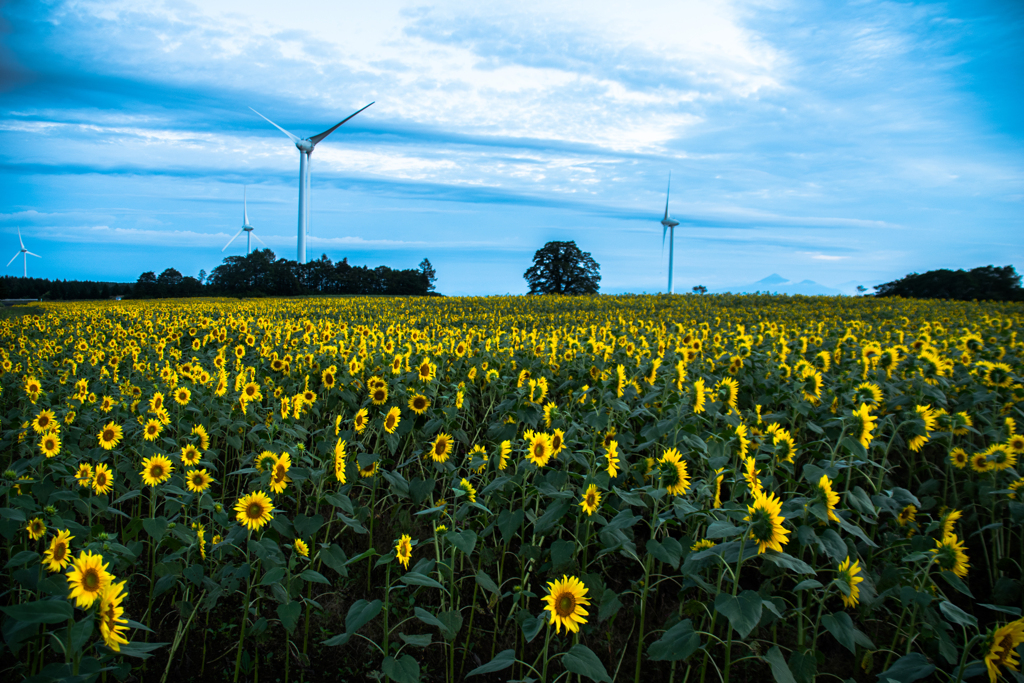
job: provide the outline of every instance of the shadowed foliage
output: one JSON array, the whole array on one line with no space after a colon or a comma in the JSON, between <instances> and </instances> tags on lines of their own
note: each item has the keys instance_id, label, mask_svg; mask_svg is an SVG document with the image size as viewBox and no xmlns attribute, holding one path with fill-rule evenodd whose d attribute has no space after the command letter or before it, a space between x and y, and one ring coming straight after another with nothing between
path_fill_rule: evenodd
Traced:
<instances>
[{"instance_id":1,"label":"shadowed foliage","mask_svg":"<svg viewBox=\"0 0 1024 683\"><path fill-rule=\"evenodd\" d=\"M551 241L535 253L532 266L523 274L530 287L529 294L557 294L570 295L593 294L598 292L600 279L599 266L593 259L589 252L582 252L574 241Z\"/></svg>"},{"instance_id":2,"label":"shadowed foliage","mask_svg":"<svg viewBox=\"0 0 1024 683\"><path fill-rule=\"evenodd\" d=\"M877 286L875 296L880 297L898 296L906 298L932 299L1018 301L1024 300L1024 290L1020 285L1021 276L1017 274L1012 266L997 267L989 265L965 271L961 269L954 271L942 269L927 272L922 274L912 273L900 279Z\"/></svg>"}]
</instances>

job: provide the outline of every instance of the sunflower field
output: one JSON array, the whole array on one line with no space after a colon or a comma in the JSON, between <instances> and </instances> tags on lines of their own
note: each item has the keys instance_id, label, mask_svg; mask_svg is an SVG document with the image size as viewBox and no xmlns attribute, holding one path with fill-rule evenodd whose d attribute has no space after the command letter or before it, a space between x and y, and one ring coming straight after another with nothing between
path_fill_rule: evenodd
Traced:
<instances>
[{"instance_id":1,"label":"sunflower field","mask_svg":"<svg viewBox=\"0 0 1024 683\"><path fill-rule=\"evenodd\" d=\"M5 680L398 681L779 681L1017 681L1023 634L1024 485L1018 460L1024 452L1024 307L1018 304L849 298L686 296L269 299L40 304L34 313L0 319L0 532L5 547L0 581L0 671Z\"/></svg>"}]
</instances>

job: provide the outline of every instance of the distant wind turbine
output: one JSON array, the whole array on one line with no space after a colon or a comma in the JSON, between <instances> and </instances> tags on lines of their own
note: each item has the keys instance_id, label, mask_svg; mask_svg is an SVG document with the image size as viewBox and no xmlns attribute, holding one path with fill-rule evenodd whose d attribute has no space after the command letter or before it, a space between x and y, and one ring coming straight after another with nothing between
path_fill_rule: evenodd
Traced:
<instances>
[{"instance_id":1,"label":"distant wind turbine","mask_svg":"<svg viewBox=\"0 0 1024 683\"><path fill-rule=\"evenodd\" d=\"M243 224L241 228L222 249L222 252L228 248L243 231L247 233L247 257L251 252L251 240L253 237L263 245L268 246L258 237L253 234L254 227L250 225L247 213L247 187L245 187L243 197Z\"/></svg>"},{"instance_id":2,"label":"distant wind turbine","mask_svg":"<svg viewBox=\"0 0 1024 683\"><path fill-rule=\"evenodd\" d=\"M671 172L670 172L666 197L665 213L661 223L663 226L663 249L664 247L666 232L669 234L669 257L668 280L667 292L670 294L674 293L673 280L673 268L674 264L673 260L674 252L674 228L679 225L679 222L670 217L668 208L671 182Z\"/></svg>"},{"instance_id":3,"label":"distant wind turbine","mask_svg":"<svg viewBox=\"0 0 1024 683\"><path fill-rule=\"evenodd\" d=\"M23 242L23 240L20 234L20 228L18 228L18 235L21 248L12 258L7 265L8 268L16 259L20 254L23 258L23 277L27 277L27 255L31 255L38 258L42 258L40 256L27 250Z\"/></svg>"},{"instance_id":4,"label":"distant wind turbine","mask_svg":"<svg viewBox=\"0 0 1024 683\"><path fill-rule=\"evenodd\" d=\"M327 130L310 138L300 138L286 130L250 107L256 113L282 132L293 142L300 153L297 256L298 262L304 264L306 260L306 239L309 214L309 204L311 157L314 147L343 124L373 104L372 102L350 115L334 126Z\"/></svg>"}]
</instances>

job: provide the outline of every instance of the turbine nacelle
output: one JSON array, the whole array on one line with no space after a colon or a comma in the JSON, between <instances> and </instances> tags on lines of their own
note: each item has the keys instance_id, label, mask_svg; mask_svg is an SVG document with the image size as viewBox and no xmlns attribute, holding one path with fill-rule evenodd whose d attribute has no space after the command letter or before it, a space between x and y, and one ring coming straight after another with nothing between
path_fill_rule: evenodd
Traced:
<instances>
[{"instance_id":1,"label":"turbine nacelle","mask_svg":"<svg viewBox=\"0 0 1024 683\"><path fill-rule=\"evenodd\" d=\"M665 217L660 223L666 228L673 228L679 225L680 223L670 217Z\"/></svg>"},{"instance_id":2,"label":"turbine nacelle","mask_svg":"<svg viewBox=\"0 0 1024 683\"><path fill-rule=\"evenodd\" d=\"M302 152L308 154L312 152L315 146L315 144L309 139L300 139L295 142L295 146Z\"/></svg>"}]
</instances>

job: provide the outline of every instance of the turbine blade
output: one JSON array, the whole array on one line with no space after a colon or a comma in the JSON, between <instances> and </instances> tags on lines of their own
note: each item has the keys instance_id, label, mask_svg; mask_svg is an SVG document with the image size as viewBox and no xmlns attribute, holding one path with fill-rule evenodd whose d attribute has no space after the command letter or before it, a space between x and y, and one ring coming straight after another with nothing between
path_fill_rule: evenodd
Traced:
<instances>
[{"instance_id":1,"label":"turbine blade","mask_svg":"<svg viewBox=\"0 0 1024 683\"><path fill-rule=\"evenodd\" d=\"M350 115L331 128L317 135L310 138L310 140L314 146L324 139L340 126L370 106L376 102L372 102Z\"/></svg>"},{"instance_id":2,"label":"turbine blade","mask_svg":"<svg viewBox=\"0 0 1024 683\"><path fill-rule=\"evenodd\" d=\"M18 253L16 253L14 257L8 262L7 267L8 267L16 260L17 256L21 254L20 250Z\"/></svg>"},{"instance_id":3,"label":"turbine blade","mask_svg":"<svg viewBox=\"0 0 1024 683\"><path fill-rule=\"evenodd\" d=\"M42 258L42 257L32 252L26 251L26 254L34 256L38 258Z\"/></svg>"},{"instance_id":4,"label":"turbine blade","mask_svg":"<svg viewBox=\"0 0 1024 683\"><path fill-rule=\"evenodd\" d=\"M243 231L245 227L243 227L232 237L222 250L222 252L226 250L233 242Z\"/></svg>"},{"instance_id":5,"label":"turbine blade","mask_svg":"<svg viewBox=\"0 0 1024 683\"><path fill-rule=\"evenodd\" d=\"M249 220L247 214L247 185L244 190L243 211L243 226L249 225Z\"/></svg>"},{"instance_id":6,"label":"turbine blade","mask_svg":"<svg viewBox=\"0 0 1024 683\"><path fill-rule=\"evenodd\" d=\"M663 233L662 250L664 251L665 240L667 231L667 226L663 226Z\"/></svg>"},{"instance_id":7,"label":"turbine blade","mask_svg":"<svg viewBox=\"0 0 1024 683\"><path fill-rule=\"evenodd\" d=\"M290 138L293 143L297 143L300 139L295 135L289 132L280 126L250 107L252 111L263 118L272 125L277 128L287 136Z\"/></svg>"},{"instance_id":8,"label":"turbine blade","mask_svg":"<svg viewBox=\"0 0 1024 683\"><path fill-rule=\"evenodd\" d=\"M250 235L255 239L265 246L269 248L267 244L257 236L254 232L250 232Z\"/></svg>"},{"instance_id":9,"label":"turbine blade","mask_svg":"<svg viewBox=\"0 0 1024 683\"><path fill-rule=\"evenodd\" d=\"M669 215L668 211L669 203L670 190L671 180L671 170L670 172L667 189L666 196L666 201L664 219L668 219Z\"/></svg>"}]
</instances>

